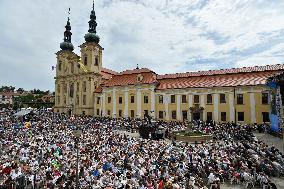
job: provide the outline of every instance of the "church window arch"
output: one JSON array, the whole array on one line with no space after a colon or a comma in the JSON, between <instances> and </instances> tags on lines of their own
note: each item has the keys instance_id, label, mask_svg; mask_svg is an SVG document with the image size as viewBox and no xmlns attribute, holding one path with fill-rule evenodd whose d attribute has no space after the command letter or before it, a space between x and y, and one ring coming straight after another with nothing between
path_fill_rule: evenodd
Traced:
<instances>
[{"instance_id":1,"label":"church window arch","mask_svg":"<svg viewBox=\"0 0 284 189\"><path fill-rule=\"evenodd\" d=\"M70 86L70 87L69 95L72 99L74 95L74 85L73 82Z\"/></svg>"},{"instance_id":2,"label":"church window arch","mask_svg":"<svg viewBox=\"0 0 284 189\"><path fill-rule=\"evenodd\" d=\"M60 60L58 66L59 71L61 71L62 67L62 62Z\"/></svg>"},{"instance_id":3,"label":"church window arch","mask_svg":"<svg viewBox=\"0 0 284 189\"><path fill-rule=\"evenodd\" d=\"M74 73L74 63L72 61L71 66L71 73Z\"/></svg>"},{"instance_id":4,"label":"church window arch","mask_svg":"<svg viewBox=\"0 0 284 189\"><path fill-rule=\"evenodd\" d=\"M96 55L94 65L97 66L99 65L99 60L97 56Z\"/></svg>"},{"instance_id":5,"label":"church window arch","mask_svg":"<svg viewBox=\"0 0 284 189\"><path fill-rule=\"evenodd\" d=\"M83 81L83 84L82 89L83 87L83 92L86 92L86 81Z\"/></svg>"},{"instance_id":6,"label":"church window arch","mask_svg":"<svg viewBox=\"0 0 284 189\"><path fill-rule=\"evenodd\" d=\"M84 65L87 65L88 60L87 55L84 55Z\"/></svg>"}]
</instances>

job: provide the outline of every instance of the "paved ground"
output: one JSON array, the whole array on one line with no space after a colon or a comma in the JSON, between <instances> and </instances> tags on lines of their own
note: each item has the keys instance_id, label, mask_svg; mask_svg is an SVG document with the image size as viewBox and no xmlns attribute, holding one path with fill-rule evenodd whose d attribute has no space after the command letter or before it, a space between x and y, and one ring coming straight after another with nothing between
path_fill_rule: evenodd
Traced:
<instances>
[{"instance_id":1,"label":"paved ground","mask_svg":"<svg viewBox=\"0 0 284 189\"><path fill-rule=\"evenodd\" d=\"M260 140L264 141L266 143L270 146L273 145L277 148L283 153L284 153L284 141L281 139L277 137L275 137L271 135L264 133L254 133L256 137Z\"/></svg>"}]
</instances>

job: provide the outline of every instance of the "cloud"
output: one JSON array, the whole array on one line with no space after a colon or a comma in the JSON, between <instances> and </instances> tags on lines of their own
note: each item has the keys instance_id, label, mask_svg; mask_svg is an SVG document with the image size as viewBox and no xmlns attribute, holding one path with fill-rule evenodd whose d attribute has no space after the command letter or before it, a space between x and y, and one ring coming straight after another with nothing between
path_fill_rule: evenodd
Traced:
<instances>
[{"instance_id":1,"label":"cloud","mask_svg":"<svg viewBox=\"0 0 284 189\"><path fill-rule=\"evenodd\" d=\"M185 1L173 0L102 0L95 2L95 6L98 25L97 30L101 40L100 44L104 47L103 60L103 66L118 71L135 68L137 63L141 67L147 67L159 74L201 70L283 63L284 35L284 1L280 0L267 1L261 0L189 0ZM59 45L63 37L64 27L66 23L68 6L71 8L72 41L75 47L75 53L80 53L78 46L84 42L84 36L88 29L88 24L92 1L88 0L79 1L73 0L64 0L60 1L54 0L44 1L22 0L1 0L0 5L0 66L0 80L2 85L14 85L28 89L37 88L45 90L54 90L54 74L51 70L51 66L56 64L56 57L54 53L59 50Z\"/></svg>"}]
</instances>

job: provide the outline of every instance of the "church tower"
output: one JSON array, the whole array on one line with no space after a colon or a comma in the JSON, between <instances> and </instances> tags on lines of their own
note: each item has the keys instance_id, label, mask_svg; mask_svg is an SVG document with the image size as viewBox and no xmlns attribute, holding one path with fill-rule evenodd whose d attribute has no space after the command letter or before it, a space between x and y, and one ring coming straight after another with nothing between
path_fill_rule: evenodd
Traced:
<instances>
[{"instance_id":1,"label":"church tower","mask_svg":"<svg viewBox=\"0 0 284 189\"><path fill-rule=\"evenodd\" d=\"M88 33L84 36L85 40L83 44L79 46L81 50L81 59L79 65L81 69L79 70L80 76L80 82L82 82L82 89L81 93L83 101L81 108L82 110L82 114L94 115L94 109L93 111L94 103L94 92L101 82L102 57L102 53L103 49L99 44L100 39L96 32L96 27L97 25L95 12L94 7L94 1L92 9L90 16L89 27Z\"/></svg>"},{"instance_id":2,"label":"church tower","mask_svg":"<svg viewBox=\"0 0 284 189\"><path fill-rule=\"evenodd\" d=\"M73 52L74 47L71 41L71 35L72 37L70 19L68 15L67 25L66 23L63 42L60 45L61 50L56 53L57 57L56 71L55 84L55 106L54 108L55 112L69 114L69 115L74 114L75 102L74 96L75 90L74 84L75 80L74 76L76 71L78 72L76 68L79 61L79 56ZM70 15L70 7L68 13Z\"/></svg>"}]
</instances>

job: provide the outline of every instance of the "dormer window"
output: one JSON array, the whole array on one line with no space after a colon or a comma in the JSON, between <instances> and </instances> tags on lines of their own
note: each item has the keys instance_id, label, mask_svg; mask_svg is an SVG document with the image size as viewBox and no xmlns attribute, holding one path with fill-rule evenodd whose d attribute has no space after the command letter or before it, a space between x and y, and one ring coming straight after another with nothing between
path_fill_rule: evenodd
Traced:
<instances>
[{"instance_id":1,"label":"dormer window","mask_svg":"<svg viewBox=\"0 0 284 189\"><path fill-rule=\"evenodd\" d=\"M99 60L97 56L95 59L94 65L97 66L99 65Z\"/></svg>"},{"instance_id":2,"label":"dormer window","mask_svg":"<svg viewBox=\"0 0 284 189\"><path fill-rule=\"evenodd\" d=\"M137 82L141 82L143 80L143 76L140 74L138 74L137 77Z\"/></svg>"},{"instance_id":3,"label":"dormer window","mask_svg":"<svg viewBox=\"0 0 284 189\"><path fill-rule=\"evenodd\" d=\"M87 65L87 56L85 54L84 61L84 65Z\"/></svg>"}]
</instances>

